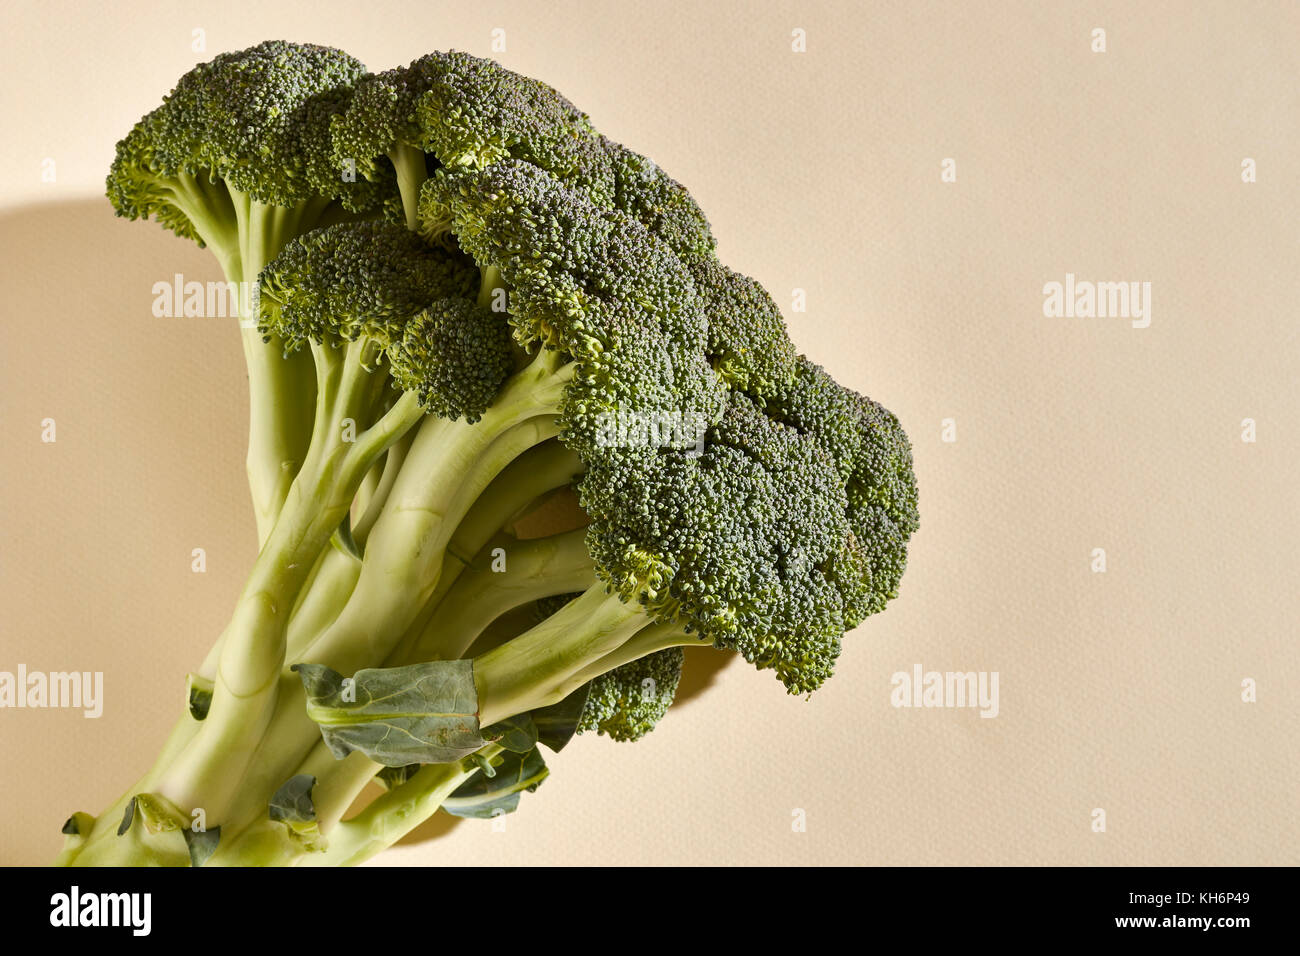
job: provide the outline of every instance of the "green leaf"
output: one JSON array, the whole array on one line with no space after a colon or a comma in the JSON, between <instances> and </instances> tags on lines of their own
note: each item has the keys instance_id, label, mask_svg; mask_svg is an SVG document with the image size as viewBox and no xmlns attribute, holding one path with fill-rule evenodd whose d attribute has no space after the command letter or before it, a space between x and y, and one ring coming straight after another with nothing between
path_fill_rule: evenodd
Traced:
<instances>
[{"instance_id":1,"label":"green leaf","mask_svg":"<svg viewBox=\"0 0 1300 956\"><path fill-rule=\"evenodd\" d=\"M388 767L399 767L414 763L447 763L461 758L485 746L477 718L478 706L471 659L431 662L401 667L362 669L350 681L324 665L298 663L291 668L300 674L307 694L307 713L321 728L323 739L336 758L342 759L355 750Z\"/></svg>"},{"instance_id":2,"label":"green leaf","mask_svg":"<svg viewBox=\"0 0 1300 956\"><path fill-rule=\"evenodd\" d=\"M126 807L116 835L121 836L129 831L136 817L139 817L146 831L151 834L156 834L184 829L187 819L176 805L166 798L156 794L141 793L132 797Z\"/></svg>"},{"instance_id":3,"label":"green leaf","mask_svg":"<svg viewBox=\"0 0 1300 956\"><path fill-rule=\"evenodd\" d=\"M220 839L220 826L215 826L204 831L184 830L183 834L188 848L192 866L197 867L203 866L216 850Z\"/></svg>"},{"instance_id":4,"label":"green leaf","mask_svg":"<svg viewBox=\"0 0 1300 956\"><path fill-rule=\"evenodd\" d=\"M554 752L559 753L575 734L590 690L590 682L580 687L562 700L548 707L532 711L532 718L536 728L538 742L546 746Z\"/></svg>"},{"instance_id":5,"label":"green leaf","mask_svg":"<svg viewBox=\"0 0 1300 956\"><path fill-rule=\"evenodd\" d=\"M500 721L482 730L483 737L488 741L497 743L505 749L518 754L523 754L533 749L538 741L538 730L530 714L526 713Z\"/></svg>"},{"instance_id":6,"label":"green leaf","mask_svg":"<svg viewBox=\"0 0 1300 956\"><path fill-rule=\"evenodd\" d=\"M187 698L189 711L194 720L201 721L205 719L209 710L213 693L213 681L196 674L190 673L187 678Z\"/></svg>"},{"instance_id":7,"label":"green leaf","mask_svg":"<svg viewBox=\"0 0 1300 956\"><path fill-rule=\"evenodd\" d=\"M317 781L313 775L300 774L291 778L276 791L269 802L268 811L271 820L285 824L290 836L311 852L323 851L328 846L320 832L312 798L312 791Z\"/></svg>"},{"instance_id":8,"label":"green leaf","mask_svg":"<svg viewBox=\"0 0 1300 956\"><path fill-rule=\"evenodd\" d=\"M315 821L316 815L311 794L316 782L316 777L306 774L300 774L291 778L274 793L269 803L269 817L274 821L290 823L306 823Z\"/></svg>"},{"instance_id":9,"label":"green leaf","mask_svg":"<svg viewBox=\"0 0 1300 956\"><path fill-rule=\"evenodd\" d=\"M132 796L125 808L122 820L117 831L117 835L121 836L128 832L133 822L136 804L136 797Z\"/></svg>"},{"instance_id":10,"label":"green leaf","mask_svg":"<svg viewBox=\"0 0 1300 956\"><path fill-rule=\"evenodd\" d=\"M549 773L539 750L534 748L523 755L504 750L495 766L496 772L491 778L479 772L463 784L442 804L442 809L455 816L471 818L490 819L505 813L513 812L517 807L521 792L535 790Z\"/></svg>"},{"instance_id":11,"label":"green leaf","mask_svg":"<svg viewBox=\"0 0 1300 956\"><path fill-rule=\"evenodd\" d=\"M87 813L78 811L68 818L61 830L63 834L71 836L87 836L93 827L94 817Z\"/></svg>"}]
</instances>

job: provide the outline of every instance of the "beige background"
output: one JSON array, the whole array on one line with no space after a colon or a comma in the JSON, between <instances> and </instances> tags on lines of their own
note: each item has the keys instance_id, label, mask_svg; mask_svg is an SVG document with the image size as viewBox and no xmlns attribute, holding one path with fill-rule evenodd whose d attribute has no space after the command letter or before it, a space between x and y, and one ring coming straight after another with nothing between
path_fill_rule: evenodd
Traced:
<instances>
[{"instance_id":1,"label":"beige background","mask_svg":"<svg viewBox=\"0 0 1300 956\"><path fill-rule=\"evenodd\" d=\"M900 599L850 637L836 679L809 701L786 697L771 677L695 655L686 700L637 746L584 737L551 762L552 776L496 834L484 822L438 823L384 859L392 864L527 863L1239 864L1300 862L1296 607L1300 530L1296 391L1300 229L1300 7L1293 3L689 4L243 3L5 4L0 259L4 264L0 669L105 670L107 706L98 722L60 711L0 711L0 862L47 862L72 809L100 810L148 764L181 703L184 679L224 620L255 549L242 467L246 407L237 334L227 322L152 318L150 285L162 277L216 278L213 260L155 226L116 221L100 192L115 140L196 61L271 37L342 45L378 70L450 46L488 56L491 28L505 28L507 66L546 79L587 110L600 130L650 155L691 188L711 217L724 261L763 280L786 310L794 341L838 377L895 409L913 438L923 514ZM890 675L919 663L927 669L999 671L1002 713L990 721L969 710L900 710L890 706ZM1069 272L1086 279L1151 281L1153 322L1044 318L1042 287ZM207 548L208 573L190 573L191 548ZM42 418L58 420L57 444L40 443ZM1108 52L1090 52L1091 28L1107 29ZM1107 549L1108 572L1090 572L1092 548ZM1258 161L1258 183L1240 181L1242 158ZM807 30L807 53L790 52L792 28ZM1092 808L1108 812L1108 833L1090 831ZM956 159L958 182L940 182L942 158ZM1258 681L1258 703L1240 701L1242 679ZM807 312L789 311L793 288L807 289ZM44 158L56 160L57 183L39 181ZM956 419L958 441L940 441L943 418ZM791 832L793 808L807 811L807 833ZM191 51L193 28L206 29L207 52ZM1246 417L1257 420L1257 443L1239 438Z\"/></svg>"}]
</instances>

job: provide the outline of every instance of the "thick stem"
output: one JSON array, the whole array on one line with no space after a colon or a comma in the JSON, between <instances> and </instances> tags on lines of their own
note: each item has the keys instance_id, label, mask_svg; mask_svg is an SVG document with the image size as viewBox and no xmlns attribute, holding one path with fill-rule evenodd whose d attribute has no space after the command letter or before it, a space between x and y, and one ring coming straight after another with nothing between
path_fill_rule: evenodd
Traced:
<instances>
[{"instance_id":1,"label":"thick stem","mask_svg":"<svg viewBox=\"0 0 1300 956\"><path fill-rule=\"evenodd\" d=\"M480 287L477 298L477 305L482 308L500 312L506 311L504 297L497 294L502 290L506 290L506 286L499 268L493 264L482 269L480 281Z\"/></svg>"},{"instance_id":2,"label":"thick stem","mask_svg":"<svg viewBox=\"0 0 1300 956\"><path fill-rule=\"evenodd\" d=\"M264 543L307 453L315 397L311 357L302 350L286 354L282 340L274 336L264 339L257 329L258 319L252 308L254 297L249 295L247 314L241 314L241 332L249 374L250 436L247 466L259 532L259 543ZM265 265L275 258L289 241L316 226L331 207L331 201L319 196L294 207L269 206L231 190L236 212L244 211L240 221L241 273L245 283L256 284Z\"/></svg>"},{"instance_id":3,"label":"thick stem","mask_svg":"<svg viewBox=\"0 0 1300 956\"><path fill-rule=\"evenodd\" d=\"M183 808L202 806L217 824L229 813L243 776L274 713L281 669L284 665L289 613L319 554L350 507L357 486L375 459L423 415L414 394L403 394L381 420L349 443L341 423L346 418L361 420L373 399L372 383L358 371L350 348L349 357L323 370L315 440L306 464L291 488L286 504L257 560L231 621L221 637L222 646L210 710L198 733L161 781L160 791Z\"/></svg>"},{"instance_id":4,"label":"thick stem","mask_svg":"<svg viewBox=\"0 0 1300 956\"><path fill-rule=\"evenodd\" d=\"M474 557L494 535L544 494L570 484L583 468L579 456L553 438L532 448L511 462L477 499L460 522L448 542L437 587L399 642L389 660L390 665L413 659L415 644L430 625L442 600Z\"/></svg>"},{"instance_id":5,"label":"thick stem","mask_svg":"<svg viewBox=\"0 0 1300 956\"><path fill-rule=\"evenodd\" d=\"M437 586L447 541L471 506L507 465L528 449L554 436L559 431L553 414L573 369L553 353L543 353L528 367L514 376L477 424L445 420L427 423L416 437L380 515L369 534L360 576L348 606L329 629L304 652L306 659L324 662L343 672L384 661Z\"/></svg>"},{"instance_id":6,"label":"thick stem","mask_svg":"<svg viewBox=\"0 0 1300 956\"><path fill-rule=\"evenodd\" d=\"M542 496L552 491L570 485L582 471L582 464L578 454L553 438L526 452L509 465L474 503L449 541L448 553L467 565L489 540Z\"/></svg>"},{"instance_id":7,"label":"thick stem","mask_svg":"<svg viewBox=\"0 0 1300 956\"><path fill-rule=\"evenodd\" d=\"M395 843L436 812L442 802L478 770L479 765L469 757L451 763L426 765L401 785L379 796L355 817L338 825L329 835L329 847L325 852L310 855L302 860L303 865L328 866L353 866L364 862ZM501 752L501 746L491 744L477 752L480 757L490 759Z\"/></svg>"},{"instance_id":8,"label":"thick stem","mask_svg":"<svg viewBox=\"0 0 1300 956\"><path fill-rule=\"evenodd\" d=\"M302 352L282 355L283 346L277 338L265 343L257 327L241 327L241 336L249 377L249 398L250 408L249 443L246 466L257 526L259 545L264 545L304 459L312 424L311 409L314 396L314 380L309 356Z\"/></svg>"},{"instance_id":9,"label":"thick stem","mask_svg":"<svg viewBox=\"0 0 1300 956\"><path fill-rule=\"evenodd\" d=\"M447 537L475 499L497 474L523 451L556 434L554 415L536 415L537 408L551 409L568 376L546 362L520 373L478 423L427 421L420 430L386 504L369 537L357 582L340 614L306 648L295 648L295 659L325 663L344 674L384 661L436 584ZM254 776L243 783L244 794L261 794L283 783L319 739L319 728L306 716L304 694L295 674L281 681L273 713L262 714L261 733L266 742L254 758L251 749L257 738L250 739L245 766L255 759ZM197 768L186 768L185 773L195 776Z\"/></svg>"},{"instance_id":10,"label":"thick stem","mask_svg":"<svg viewBox=\"0 0 1300 956\"><path fill-rule=\"evenodd\" d=\"M366 509L378 488L385 465L387 454L375 463L367 473L358 489L351 511L353 520Z\"/></svg>"},{"instance_id":11,"label":"thick stem","mask_svg":"<svg viewBox=\"0 0 1300 956\"><path fill-rule=\"evenodd\" d=\"M447 539L472 501L508 461L527 448L555 434L553 418L533 418L505 430L495 441L488 432L452 432L440 443L447 458L432 473L407 465L369 539L358 580L348 604L336 619L303 653L303 659L322 662L344 673L385 660L437 586ZM417 492L409 498L401 485L410 476ZM412 449L412 465L419 450L419 441Z\"/></svg>"},{"instance_id":12,"label":"thick stem","mask_svg":"<svg viewBox=\"0 0 1300 956\"><path fill-rule=\"evenodd\" d=\"M285 779L279 770L296 767L319 739L318 731L305 716L301 701L284 699L301 691L300 681L281 678L289 611L370 464L420 416L400 399L380 423L348 450L332 441L341 406L337 400L339 371L327 362L318 382L319 401L312 432L328 452L311 452L295 483L220 646L212 709L202 725L186 719L176 728L178 744L132 792L153 791L168 797L185 810L203 806L211 826L264 813L266 796ZM555 355L544 354L513 378L483 421L474 426L430 421L413 446L424 448L419 466L402 468L373 532L388 528L389 559L402 557L402 546L435 584L446 539L487 484L521 453L557 433L553 415L572 371ZM419 608L400 587L375 589L347 601L360 626L392 612L393 604ZM342 657L358 660L348 670L382 661L385 654L373 647L363 628L360 641L344 642ZM471 433L458 453L447 454L445 426ZM97 824L90 842L107 839L114 822ZM259 786L243 788L250 764L256 761ZM402 631L398 628L374 635L389 646ZM355 403L374 400L373 392L356 388ZM401 533L430 518L435 522L412 536ZM371 541L366 558L386 552ZM419 494L434 489L434 507ZM109 814L119 818L126 796ZM251 211L246 206L240 218L247 221ZM121 848L120 840L102 847ZM275 677L259 681L269 670Z\"/></svg>"},{"instance_id":13,"label":"thick stem","mask_svg":"<svg viewBox=\"0 0 1300 956\"><path fill-rule=\"evenodd\" d=\"M594 581L594 566L587 550L585 529L577 529L548 537L522 540L504 534L494 538L449 591L430 624L414 645L409 661L448 660L460 658L488 625L503 613L528 602L553 595L585 590Z\"/></svg>"},{"instance_id":14,"label":"thick stem","mask_svg":"<svg viewBox=\"0 0 1300 956\"><path fill-rule=\"evenodd\" d=\"M358 514L352 528L354 540L363 547L371 528L381 512L396 480L411 444L418 430L414 428L390 448L384 459L383 469L373 493Z\"/></svg>"},{"instance_id":15,"label":"thick stem","mask_svg":"<svg viewBox=\"0 0 1300 956\"><path fill-rule=\"evenodd\" d=\"M418 204L421 188L427 177L425 154L418 148L403 144L397 144L387 154L395 169L398 187L402 202L405 221L408 229L414 231L418 230Z\"/></svg>"},{"instance_id":16,"label":"thick stem","mask_svg":"<svg viewBox=\"0 0 1300 956\"><path fill-rule=\"evenodd\" d=\"M676 646L712 646L711 642L703 640L696 634L687 634L677 622L650 624L619 647L590 664L572 676L568 683L574 689L601 675L653 653Z\"/></svg>"},{"instance_id":17,"label":"thick stem","mask_svg":"<svg viewBox=\"0 0 1300 956\"><path fill-rule=\"evenodd\" d=\"M480 725L487 726L520 713L558 702L584 681L574 682L575 677L592 663L621 646L650 621L640 607L623 603L617 596L606 594L602 584L596 584L549 618L505 644L475 658L474 677L478 696Z\"/></svg>"},{"instance_id":18,"label":"thick stem","mask_svg":"<svg viewBox=\"0 0 1300 956\"><path fill-rule=\"evenodd\" d=\"M318 560L317 568L311 579L303 588L298 603L290 617L287 638L287 659L297 659L302 649L309 645L338 615L346 605L359 577L361 562L333 545L325 549Z\"/></svg>"}]
</instances>

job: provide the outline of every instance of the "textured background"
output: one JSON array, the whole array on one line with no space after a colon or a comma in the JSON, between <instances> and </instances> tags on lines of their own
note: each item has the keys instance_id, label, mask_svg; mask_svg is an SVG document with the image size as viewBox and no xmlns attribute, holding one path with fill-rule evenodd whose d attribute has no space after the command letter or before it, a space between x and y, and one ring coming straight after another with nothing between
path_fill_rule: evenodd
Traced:
<instances>
[{"instance_id":1,"label":"textured background","mask_svg":"<svg viewBox=\"0 0 1300 956\"><path fill-rule=\"evenodd\" d=\"M799 348L897 413L914 441L923 517L899 600L850 636L836 679L809 701L786 697L772 677L695 652L686 700L640 745L584 738L551 762L553 775L497 833L481 822L428 825L386 863L1209 864L1298 862L1296 575L1300 562L1296 437L1300 221L1300 8L1293 3L687 4L243 3L4 4L0 240L6 279L0 342L2 668L104 670L108 704L99 721L60 711L0 711L0 862L43 863L55 854L66 815L107 805L151 759L181 703L184 678L224 621L255 548L242 468L246 406L237 333L218 319L153 319L150 286L174 273L216 279L213 260L155 226L115 221L99 190L117 138L195 62L272 37L341 45L380 70L442 47L489 55L492 28L506 30L505 65L546 79L588 111L602 132L650 155L692 190L712 219L723 261L762 280L782 305ZM1001 714L892 708L890 676L915 666L1000 673ZM1144 330L1119 319L1044 318L1042 287L1069 271L1084 279L1152 282L1153 322ZM208 573L190 573L191 548L207 549ZM40 442L42 418L58 420L58 443ZM1257 160L1258 183L1241 182L1242 158ZM1092 28L1107 30L1107 53L1090 51ZM1244 678L1258 681L1258 703L1241 702ZM791 52L792 29L807 30L807 53ZM1093 808L1107 811L1107 833L1091 831ZM945 157L956 159L957 182L940 182ZM1106 548L1108 571L1089 570L1096 547ZM1242 419L1257 422L1258 441L1241 441ZM57 182L40 182L44 159L56 160ZM807 311L791 310L792 289L806 289ZM191 50L192 29L206 30L206 52ZM958 441L942 441L941 420L952 418Z\"/></svg>"}]
</instances>

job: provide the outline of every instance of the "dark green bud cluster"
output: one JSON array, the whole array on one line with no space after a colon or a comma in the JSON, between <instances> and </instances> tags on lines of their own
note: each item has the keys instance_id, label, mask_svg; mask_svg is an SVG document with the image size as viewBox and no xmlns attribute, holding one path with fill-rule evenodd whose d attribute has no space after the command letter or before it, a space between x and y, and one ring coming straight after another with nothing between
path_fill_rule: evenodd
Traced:
<instances>
[{"instance_id":1,"label":"dark green bud cluster","mask_svg":"<svg viewBox=\"0 0 1300 956\"><path fill-rule=\"evenodd\" d=\"M152 217L187 238L199 239L187 212L207 202L212 213L235 217L230 196L208 196L210 185L222 182L230 192L267 205L291 207L308 202L338 200L343 207L357 212L380 208L392 190L392 182L374 184L362 179L350 183L331 159L330 124L349 104L351 84L366 73L363 65L348 54L329 47L269 41L243 51L222 54L185 74L159 107L144 117L120 144L108 180L108 193L118 213L129 218Z\"/></svg>"},{"instance_id":2,"label":"dark green bud cluster","mask_svg":"<svg viewBox=\"0 0 1300 956\"><path fill-rule=\"evenodd\" d=\"M849 521L846 485L831 457L805 434L771 418L743 393L733 392L724 418L709 430L701 453L674 451L659 454L631 469L616 459L594 460L580 490L582 505L592 517L588 541L601 575L625 599L642 601L660 620L677 620L717 645L735 650L756 666L773 669L793 693L814 690L830 674L846 624L843 582L862 583Z\"/></svg>"},{"instance_id":3,"label":"dark green bud cluster","mask_svg":"<svg viewBox=\"0 0 1300 956\"><path fill-rule=\"evenodd\" d=\"M709 329L708 356L716 372L728 386L761 399L771 392L789 383L795 371L796 352L786 332L783 318L771 296L757 281L732 270L713 258L702 258L692 266L692 274L706 313Z\"/></svg>"},{"instance_id":4,"label":"dark green bud cluster","mask_svg":"<svg viewBox=\"0 0 1300 956\"><path fill-rule=\"evenodd\" d=\"M474 296L478 285L478 272L464 256L429 244L401 226L379 220L340 224L315 230L288 243L262 273L260 299L263 334L279 336L291 350L309 341L333 344L366 336L386 347L400 340L409 321L433 301L446 298Z\"/></svg>"},{"instance_id":5,"label":"dark green bud cluster","mask_svg":"<svg viewBox=\"0 0 1300 956\"><path fill-rule=\"evenodd\" d=\"M415 392L421 403L429 412L448 419L464 418L469 423L476 422L491 404L502 384L513 370L510 329L503 316L464 298L444 298L428 306L407 325L400 340L387 350L394 381L399 388Z\"/></svg>"},{"instance_id":6,"label":"dark green bud cluster","mask_svg":"<svg viewBox=\"0 0 1300 956\"><path fill-rule=\"evenodd\" d=\"M477 421L495 397L514 365L510 329L504 315L478 306L473 299L479 284L479 273L464 254L429 244L403 226L383 221L364 221L321 228L290 242L262 273L259 303L263 335L280 337L290 350L309 342L331 346L364 338L373 342L388 360L395 386L415 393L428 412L447 418Z\"/></svg>"},{"instance_id":7,"label":"dark green bud cluster","mask_svg":"<svg viewBox=\"0 0 1300 956\"><path fill-rule=\"evenodd\" d=\"M585 704L579 720L578 732L596 732L621 742L637 741L651 731L673 703L681 675L684 654L680 647L669 647L616 668L594 679L590 684Z\"/></svg>"}]
</instances>

